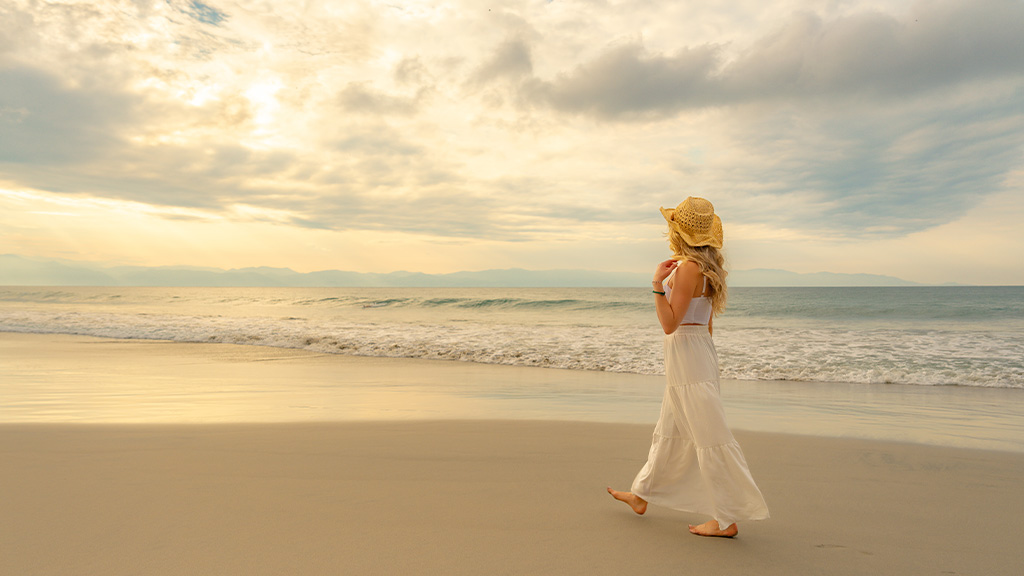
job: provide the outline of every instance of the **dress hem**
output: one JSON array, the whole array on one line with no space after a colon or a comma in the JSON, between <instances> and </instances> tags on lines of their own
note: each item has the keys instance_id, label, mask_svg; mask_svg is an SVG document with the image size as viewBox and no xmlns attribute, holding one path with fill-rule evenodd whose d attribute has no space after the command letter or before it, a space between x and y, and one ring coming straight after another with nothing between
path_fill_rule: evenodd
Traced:
<instances>
[{"instance_id":1,"label":"dress hem","mask_svg":"<svg viewBox=\"0 0 1024 576\"><path fill-rule=\"evenodd\" d=\"M679 507L659 501L659 497L648 497L641 493L635 491L632 493L643 499L649 504L679 512L696 514L700 515L707 516L719 522L720 526L726 527L734 523L757 521L766 520L770 519L770 514L766 514L747 517L729 518L716 517L713 512L684 507Z\"/></svg>"}]
</instances>

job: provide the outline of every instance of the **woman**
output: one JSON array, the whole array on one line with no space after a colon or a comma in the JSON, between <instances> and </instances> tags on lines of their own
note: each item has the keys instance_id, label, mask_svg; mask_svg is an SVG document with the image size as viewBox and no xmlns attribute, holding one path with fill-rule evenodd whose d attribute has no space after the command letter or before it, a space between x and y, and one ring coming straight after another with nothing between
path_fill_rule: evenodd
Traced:
<instances>
[{"instance_id":1,"label":"woman","mask_svg":"<svg viewBox=\"0 0 1024 576\"><path fill-rule=\"evenodd\" d=\"M669 241L674 257L658 265L653 280L657 316L666 335L664 344L667 385L647 462L636 477L629 493L607 489L613 497L628 504L637 514L644 514L649 503L712 516L710 521L690 528L691 533L706 536L734 537L738 532L737 521L765 519L769 516L763 497L752 479L742 452L726 424L720 398L717 354L712 341L712 316L723 311L727 295L721 250L723 237L721 222L710 202L702 198L688 197L674 210L660 209L669 224Z\"/></svg>"}]
</instances>

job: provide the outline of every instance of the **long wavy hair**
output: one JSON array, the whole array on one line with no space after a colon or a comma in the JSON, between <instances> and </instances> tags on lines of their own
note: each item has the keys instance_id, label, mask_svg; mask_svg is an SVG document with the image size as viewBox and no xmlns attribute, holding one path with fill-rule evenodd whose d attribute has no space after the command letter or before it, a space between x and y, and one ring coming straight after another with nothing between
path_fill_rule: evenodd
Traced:
<instances>
[{"instance_id":1,"label":"long wavy hair","mask_svg":"<svg viewBox=\"0 0 1024 576\"><path fill-rule=\"evenodd\" d=\"M677 231L670 226L668 236L674 259L695 262L700 268L703 275L707 277L711 290L710 296L713 314L718 315L725 311L727 299L727 290L726 278L728 273L725 269L725 259L720 250L711 246L690 246Z\"/></svg>"}]
</instances>

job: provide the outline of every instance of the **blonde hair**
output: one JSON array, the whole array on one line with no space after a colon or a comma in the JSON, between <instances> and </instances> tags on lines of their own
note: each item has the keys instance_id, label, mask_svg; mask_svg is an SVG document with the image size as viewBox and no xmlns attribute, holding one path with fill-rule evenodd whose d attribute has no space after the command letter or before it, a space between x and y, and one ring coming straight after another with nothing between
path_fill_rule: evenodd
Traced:
<instances>
[{"instance_id":1,"label":"blonde hair","mask_svg":"<svg viewBox=\"0 0 1024 576\"><path fill-rule=\"evenodd\" d=\"M670 245L675 259L683 261L692 261L699 266L703 275L707 277L711 292L710 296L713 315L719 315L726 309L727 293L726 277L728 273L725 269L725 259L720 250L712 246L691 246L683 239L682 235L670 226L668 236Z\"/></svg>"}]
</instances>

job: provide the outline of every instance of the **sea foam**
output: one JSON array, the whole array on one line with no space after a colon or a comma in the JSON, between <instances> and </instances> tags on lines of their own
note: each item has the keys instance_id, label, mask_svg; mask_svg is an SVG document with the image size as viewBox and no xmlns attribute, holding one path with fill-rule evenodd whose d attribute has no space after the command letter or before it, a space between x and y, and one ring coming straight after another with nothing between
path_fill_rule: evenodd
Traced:
<instances>
[{"instance_id":1,"label":"sea foam","mask_svg":"<svg viewBox=\"0 0 1024 576\"><path fill-rule=\"evenodd\" d=\"M401 315L361 322L338 318L264 314L257 316L212 314L162 313L143 311L48 309L37 306L30 310L0 309L0 331L74 334L115 338L242 344L302 349L331 354L452 360L484 363L649 374L663 373L662 334L654 323L605 325L546 321L509 321L453 319L446 322L431 322L422 317L403 322ZM874 328L858 330L826 328L737 327L721 322L714 332L724 378L734 379L907 384L1024 388L1024 340L1018 332L962 332ZM487 304L485 298L469 305L476 307L517 305L513 302ZM423 306L450 306L439 299L423 300ZM304 305L291 302L289 306L320 305L338 301L322 299ZM231 305L228 298L218 304Z\"/></svg>"}]
</instances>

